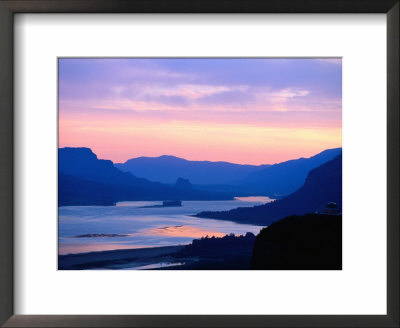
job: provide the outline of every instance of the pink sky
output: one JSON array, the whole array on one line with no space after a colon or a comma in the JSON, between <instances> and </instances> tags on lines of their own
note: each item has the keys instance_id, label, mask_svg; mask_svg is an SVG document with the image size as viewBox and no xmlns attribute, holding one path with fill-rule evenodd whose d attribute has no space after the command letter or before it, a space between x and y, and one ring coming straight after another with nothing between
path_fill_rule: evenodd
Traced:
<instances>
[{"instance_id":1,"label":"pink sky","mask_svg":"<svg viewBox=\"0 0 400 328\"><path fill-rule=\"evenodd\" d=\"M300 157L309 157L325 149L340 147L342 143L341 116L341 61L334 59L160 59L59 59L59 147L89 147L101 158L110 159L114 162L123 162L131 158L142 156L172 155L192 160L226 161L245 164L269 164Z\"/></svg>"}]
</instances>

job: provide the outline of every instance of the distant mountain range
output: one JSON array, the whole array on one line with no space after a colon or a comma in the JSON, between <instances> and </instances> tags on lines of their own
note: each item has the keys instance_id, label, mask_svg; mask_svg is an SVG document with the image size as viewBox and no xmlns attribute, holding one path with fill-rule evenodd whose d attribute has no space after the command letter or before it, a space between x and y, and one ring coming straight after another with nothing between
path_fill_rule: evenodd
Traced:
<instances>
[{"instance_id":1,"label":"distant mountain range","mask_svg":"<svg viewBox=\"0 0 400 328\"><path fill-rule=\"evenodd\" d=\"M243 165L226 162L196 161L191 161L173 156L164 155L159 157L141 157L129 159L124 163L115 164L116 167L125 172L129 172L138 176L146 178L153 181L170 184L174 183L180 177L187 179L193 184L207 185L222 184L227 184L243 179L251 173L266 167L269 165L254 166L256 165Z\"/></svg>"},{"instance_id":2,"label":"distant mountain range","mask_svg":"<svg viewBox=\"0 0 400 328\"><path fill-rule=\"evenodd\" d=\"M239 208L221 212L203 212L196 215L198 217L229 220L241 223L264 225L268 225L287 216L294 215L302 215L319 211L323 211L328 202L335 202L341 211L342 205L342 155L340 154L333 159L318 167L310 171L303 186L293 193L281 199L262 205L249 208L247 207Z\"/></svg>"},{"instance_id":3,"label":"distant mountain range","mask_svg":"<svg viewBox=\"0 0 400 328\"><path fill-rule=\"evenodd\" d=\"M251 173L238 183L243 189L252 193L277 197L288 195L300 188L304 183L310 171L333 159L343 152L341 148L332 149L326 150L309 158L301 158L280 163L269 166L260 170L255 171Z\"/></svg>"},{"instance_id":4,"label":"distant mountain range","mask_svg":"<svg viewBox=\"0 0 400 328\"><path fill-rule=\"evenodd\" d=\"M191 161L173 156L147 157L140 157L131 159L122 164L115 164L116 167L125 172L129 172L137 176L151 180L169 184L173 184L181 177L189 180L193 187L200 190L225 193L237 196L256 195L265 195L273 197L281 197L290 194L302 186L309 172L313 169L332 159L342 152L340 148L326 150L309 158L301 158L271 165L243 165L224 162L196 161Z\"/></svg>"},{"instance_id":5,"label":"distant mountain range","mask_svg":"<svg viewBox=\"0 0 400 328\"><path fill-rule=\"evenodd\" d=\"M59 206L68 205L113 205L116 201L135 200L221 200L232 199L232 196L215 192L201 191L191 188L182 188L182 180L177 180L177 186L172 186L139 178L128 172L123 172L116 168L111 161L99 159L89 148L60 148L58 152L59 180Z\"/></svg>"},{"instance_id":6,"label":"distant mountain range","mask_svg":"<svg viewBox=\"0 0 400 328\"><path fill-rule=\"evenodd\" d=\"M341 153L341 148L326 150L309 158L302 158L272 165L242 165L225 162L190 161L171 156L163 156L155 158L142 157L130 160L123 164L115 164L111 161L100 159L88 148L59 148L59 205L94 205L98 204L111 205L118 201L129 200L222 200L231 199L235 196L264 195L279 198L293 192L302 186L309 172L330 160ZM162 183L157 180L166 181L173 181L170 183ZM232 184L222 184L230 180ZM131 168L126 172L127 166Z\"/></svg>"}]
</instances>

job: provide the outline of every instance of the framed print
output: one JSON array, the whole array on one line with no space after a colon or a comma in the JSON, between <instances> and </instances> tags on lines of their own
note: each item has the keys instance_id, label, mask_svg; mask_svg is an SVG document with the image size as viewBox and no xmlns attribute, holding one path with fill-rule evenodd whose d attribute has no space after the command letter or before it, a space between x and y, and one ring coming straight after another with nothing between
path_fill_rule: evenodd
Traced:
<instances>
[{"instance_id":1,"label":"framed print","mask_svg":"<svg viewBox=\"0 0 400 328\"><path fill-rule=\"evenodd\" d=\"M282 2L183 3L94 1L84 3L63 1L1 1L2 122L1 195L1 323L5 326L291 326L355 326L398 327L398 190L399 186L398 1L304 2L290 0Z\"/></svg>"}]
</instances>

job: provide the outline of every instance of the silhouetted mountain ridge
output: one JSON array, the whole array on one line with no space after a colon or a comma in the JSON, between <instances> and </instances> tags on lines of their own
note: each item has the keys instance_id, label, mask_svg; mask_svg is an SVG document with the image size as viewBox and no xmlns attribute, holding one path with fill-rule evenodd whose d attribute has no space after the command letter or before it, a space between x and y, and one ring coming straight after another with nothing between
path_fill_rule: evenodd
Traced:
<instances>
[{"instance_id":1,"label":"silhouetted mountain ridge","mask_svg":"<svg viewBox=\"0 0 400 328\"><path fill-rule=\"evenodd\" d=\"M123 185L131 185L132 183L145 185L150 182L145 179L141 179L128 172L123 172L115 168L113 162L109 160L98 159L96 154L94 154L90 148L73 148L68 147L64 148L60 148L58 152L59 156L58 160L59 164L59 173L63 173L68 175L73 176L86 180L104 183L109 183Z\"/></svg>"},{"instance_id":2,"label":"silhouetted mountain ridge","mask_svg":"<svg viewBox=\"0 0 400 328\"><path fill-rule=\"evenodd\" d=\"M251 173L237 184L244 189L256 194L279 197L288 195L298 189L303 185L308 174L311 170L318 167L334 158L342 152L341 148L337 148L333 149L328 149L318 154L308 158L301 158L272 165L263 169Z\"/></svg>"},{"instance_id":3,"label":"silhouetted mountain ridge","mask_svg":"<svg viewBox=\"0 0 400 328\"><path fill-rule=\"evenodd\" d=\"M123 172L116 168L111 161L99 159L89 148L59 148L59 206L66 205L110 205L116 201L141 200L219 200L233 199L229 195L203 191L192 189L182 189L137 177L127 172Z\"/></svg>"},{"instance_id":4,"label":"silhouetted mountain ridge","mask_svg":"<svg viewBox=\"0 0 400 328\"><path fill-rule=\"evenodd\" d=\"M169 155L163 155L158 157L143 157L133 158L123 163L115 164L115 166L125 172L130 172L136 175L155 181L172 184L180 177L184 177L190 180L192 184L225 184L243 178L253 171L265 167L265 165L258 166L252 165L243 165L220 161L219 162L203 161L191 161L173 156Z\"/></svg>"},{"instance_id":5,"label":"silhouetted mountain ridge","mask_svg":"<svg viewBox=\"0 0 400 328\"><path fill-rule=\"evenodd\" d=\"M264 195L279 198L293 192L302 186L308 173L313 169L332 159L341 152L341 148L335 148L326 150L309 158L301 158L271 165L244 165L225 162L197 161L191 161L173 156L169 155L165 155L158 157L140 157L131 159L122 164L115 164L115 166L125 172L129 172L133 174L153 181L157 181L170 184L174 184L179 177L184 177L190 181L195 189L207 191L226 193L237 196L256 195Z\"/></svg>"},{"instance_id":6,"label":"silhouetted mountain ridge","mask_svg":"<svg viewBox=\"0 0 400 328\"><path fill-rule=\"evenodd\" d=\"M295 192L283 198L270 203L249 208L239 208L228 211L216 212L202 212L196 215L198 217L229 220L242 223L249 223L261 225L268 225L273 222L291 215L303 215L307 213L312 213L316 211L322 211L328 202L335 202L341 210L342 206L342 155L340 154L332 160L310 171L303 186Z\"/></svg>"}]
</instances>

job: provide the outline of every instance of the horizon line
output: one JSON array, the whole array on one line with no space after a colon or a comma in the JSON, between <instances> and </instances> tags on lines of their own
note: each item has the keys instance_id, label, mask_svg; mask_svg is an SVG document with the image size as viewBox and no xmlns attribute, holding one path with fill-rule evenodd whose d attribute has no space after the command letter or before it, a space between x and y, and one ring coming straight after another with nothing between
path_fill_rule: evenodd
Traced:
<instances>
[{"instance_id":1,"label":"horizon line","mask_svg":"<svg viewBox=\"0 0 400 328\"><path fill-rule=\"evenodd\" d=\"M145 158L154 159L162 157L171 157L183 160L190 162L199 162L222 163L227 163L237 165L259 166L280 164L283 163L304 158L304 159L308 159L322 153L323 152L331 150L335 150L342 149L342 146L338 147L324 149L308 157L297 157L293 158L280 162L269 163L255 164L244 163L244 164L221 160L216 161L206 160L193 160L173 155L165 154L157 156L140 156L128 158L125 162L114 162L113 160L104 158L100 158L94 150L90 147L84 147L86 146L78 147L65 146L63 147L58 147L58 150L67 148L74 149L88 149L94 154L95 154L98 160L107 160L111 161L114 165L119 164L125 164L127 161L141 158Z\"/></svg>"}]
</instances>

